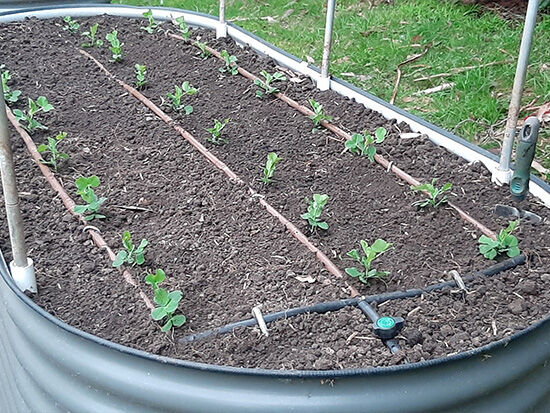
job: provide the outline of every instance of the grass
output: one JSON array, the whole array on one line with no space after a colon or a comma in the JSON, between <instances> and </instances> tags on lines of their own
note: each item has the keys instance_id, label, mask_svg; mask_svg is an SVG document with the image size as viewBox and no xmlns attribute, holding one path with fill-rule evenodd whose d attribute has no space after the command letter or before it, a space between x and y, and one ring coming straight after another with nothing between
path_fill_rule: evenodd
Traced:
<instances>
[{"instance_id":1,"label":"grass","mask_svg":"<svg viewBox=\"0 0 550 413\"><path fill-rule=\"evenodd\" d=\"M396 67L409 56L422 52L428 44L432 45L426 55L402 68L403 74L395 104L467 139L488 148L498 148L502 137L515 71L515 58L518 52L523 26L520 20L506 20L493 12L485 11L478 6L469 6L442 0L395 0L390 4L383 2L372 8L366 0L339 0L337 5L330 72L386 100L391 98L396 76ZM312 59L316 65L320 65L326 8L317 0L227 0L226 18L272 43L303 59ZM536 106L550 100L550 14L540 16L535 32L529 67L522 104L526 105L536 98ZM163 2L143 0L120 0L116 2L135 5L177 7L217 15L218 0L167 0ZM537 157L542 164L550 168L550 133L543 131ZM500 63L485 67L478 67L438 79L416 82L415 78L447 73L454 68L485 65L493 62ZM451 89L423 96L417 92L449 82L455 83Z\"/></svg>"}]
</instances>

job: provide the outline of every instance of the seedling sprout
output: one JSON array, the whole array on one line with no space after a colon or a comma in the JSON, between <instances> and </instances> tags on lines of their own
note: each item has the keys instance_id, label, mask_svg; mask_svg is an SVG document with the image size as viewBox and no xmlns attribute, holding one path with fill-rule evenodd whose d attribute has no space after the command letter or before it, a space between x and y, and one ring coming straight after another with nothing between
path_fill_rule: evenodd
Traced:
<instances>
[{"instance_id":1,"label":"seedling sprout","mask_svg":"<svg viewBox=\"0 0 550 413\"><path fill-rule=\"evenodd\" d=\"M323 120L327 121L331 121L333 117L329 116L328 116L323 113L323 107L321 104L310 98L308 101L310 104L314 112L314 115L310 115L309 118L313 120L315 126L314 130L320 127L321 123Z\"/></svg>"},{"instance_id":2,"label":"seedling sprout","mask_svg":"<svg viewBox=\"0 0 550 413\"><path fill-rule=\"evenodd\" d=\"M230 54L226 50L222 50L220 54L223 60L224 60L225 66L219 68L219 71L223 73L231 73L232 75L236 75L238 74L238 70L236 64L237 58L233 55L228 55Z\"/></svg>"},{"instance_id":3,"label":"seedling sprout","mask_svg":"<svg viewBox=\"0 0 550 413\"><path fill-rule=\"evenodd\" d=\"M434 178L431 183L427 183L415 186L409 187L414 191L421 191L427 193L429 196L429 198L417 201L412 205L416 205L422 208L429 206L435 208L440 205L448 202L448 198L444 193L451 190L453 184L446 182L441 188L437 188L435 184L438 179Z\"/></svg>"},{"instance_id":4,"label":"seedling sprout","mask_svg":"<svg viewBox=\"0 0 550 413\"><path fill-rule=\"evenodd\" d=\"M82 43L82 47L86 48L91 47L100 47L103 45L103 41L101 39L97 39L95 38L96 36L99 24L95 22L95 24L91 26L89 30L82 33L82 36L85 36L88 40L88 42Z\"/></svg>"},{"instance_id":5,"label":"seedling sprout","mask_svg":"<svg viewBox=\"0 0 550 413\"><path fill-rule=\"evenodd\" d=\"M47 113L55 108L48 102L47 97L41 96L37 98L36 102L29 98L28 101L28 110L25 112L18 109L14 109L13 112L14 116L22 127L29 132L39 129L47 130L48 128L37 121L34 117L37 114L42 112ZM24 121L26 125L22 123Z\"/></svg>"},{"instance_id":6,"label":"seedling sprout","mask_svg":"<svg viewBox=\"0 0 550 413\"><path fill-rule=\"evenodd\" d=\"M145 65L135 64L136 85L136 87L140 89L144 88L147 83L146 77L147 73L146 67Z\"/></svg>"},{"instance_id":7,"label":"seedling sprout","mask_svg":"<svg viewBox=\"0 0 550 413\"><path fill-rule=\"evenodd\" d=\"M272 75L262 69L261 74L265 79L265 82L260 79L255 79L254 84L264 90L256 90L256 97L261 98L264 94L271 94L279 92L279 89L270 85L276 81L286 81L286 77L280 72L276 72Z\"/></svg>"},{"instance_id":8,"label":"seedling sprout","mask_svg":"<svg viewBox=\"0 0 550 413\"><path fill-rule=\"evenodd\" d=\"M185 17L181 16L177 18L176 17L175 21L179 29L181 35L185 40L189 39L190 33L189 28L185 22L184 18Z\"/></svg>"},{"instance_id":9,"label":"seedling sprout","mask_svg":"<svg viewBox=\"0 0 550 413\"><path fill-rule=\"evenodd\" d=\"M123 45L117 37L117 30L113 30L112 32L107 34L106 36L106 40L109 41L110 45L109 49L112 53L112 62L121 62L123 57L122 47Z\"/></svg>"},{"instance_id":10,"label":"seedling sprout","mask_svg":"<svg viewBox=\"0 0 550 413\"><path fill-rule=\"evenodd\" d=\"M263 170L263 176L261 179L262 182L266 184L271 183L272 179L277 163L281 161L281 158L278 157L276 153L272 152L268 154L266 164Z\"/></svg>"},{"instance_id":11,"label":"seedling sprout","mask_svg":"<svg viewBox=\"0 0 550 413\"><path fill-rule=\"evenodd\" d=\"M186 114L188 115L193 112L193 107L190 105L184 105L181 98L185 95L193 95L197 93L199 89L193 88L188 81L184 81L180 89L176 84L174 93L169 93L166 95L171 101L171 105L174 110L177 111L184 109Z\"/></svg>"},{"instance_id":12,"label":"seedling sprout","mask_svg":"<svg viewBox=\"0 0 550 413\"><path fill-rule=\"evenodd\" d=\"M22 91L16 90L11 91L7 83L11 79L11 75L9 71L10 70L6 70L1 72L1 76L4 95L4 99L9 103L14 103L18 101L20 95ZM0 69L2 69L6 66L0 64Z\"/></svg>"},{"instance_id":13,"label":"seedling sprout","mask_svg":"<svg viewBox=\"0 0 550 413\"><path fill-rule=\"evenodd\" d=\"M301 215L301 218L308 221L312 232L316 230L316 228L320 228L325 230L329 228L328 223L320 220L320 217L325 206L329 198L327 194L313 194L313 200L309 200L307 197L305 201L308 205L307 212Z\"/></svg>"},{"instance_id":14,"label":"seedling sprout","mask_svg":"<svg viewBox=\"0 0 550 413\"><path fill-rule=\"evenodd\" d=\"M93 189L98 187L100 183L99 178L94 175L89 177L81 177L75 180L75 184L77 188L77 194L81 196L82 200L87 204L83 205L77 205L73 208L75 213L85 215L84 218L87 222L97 218L98 219L105 218L105 216L99 213L100 206L108 199L104 197L98 198Z\"/></svg>"},{"instance_id":15,"label":"seedling sprout","mask_svg":"<svg viewBox=\"0 0 550 413\"><path fill-rule=\"evenodd\" d=\"M200 56L203 60L204 59L208 58L211 54L206 48L206 43L197 41L195 41L194 45L198 47L200 50Z\"/></svg>"},{"instance_id":16,"label":"seedling sprout","mask_svg":"<svg viewBox=\"0 0 550 413\"><path fill-rule=\"evenodd\" d=\"M132 243L131 235L129 231L124 231L122 237L122 242L124 249L118 252L115 259L112 264L113 267L119 267L125 263L126 263L132 266L138 265L142 265L145 261L145 249L149 242L145 239L142 239L140 243L137 247Z\"/></svg>"},{"instance_id":17,"label":"seedling sprout","mask_svg":"<svg viewBox=\"0 0 550 413\"><path fill-rule=\"evenodd\" d=\"M75 20L71 20L73 19L69 16L65 16L62 20L66 23L63 27L64 32L65 31L69 31L73 33L76 33L80 27L80 24Z\"/></svg>"},{"instance_id":18,"label":"seedling sprout","mask_svg":"<svg viewBox=\"0 0 550 413\"><path fill-rule=\"evenodd\" d=\"M518 241L516 237L510 234L519 226L519 220L510 222L507 228L500 230L496 240L492 239L482 234L478 240L480 253L487 259L493 259L499 255L506 253L508 257L514 257L520 254L520 250L518 246Z\"/></svg>"},{"instance_id":19,"label":"seedling sprout","mask_svg":"<svg viewBox=\"0 0 550 413\"><path fill-rule=\"evenodd\" d=\"M372 268L372 262L390 248L393 245L381 239L377 239L371 246L365 240L361 240L360 243L363 253L363 257L358 250L354 249L348 252L347 255L357 261L363 266L362 270L355 267L345 268L346 273L352 277L357 278L364 284L368 284L369 280L375 278L384 278L390 273L386 271L379 271Z\"/></svg>"},{"instance_id":20,"label":"seedling sprout","mask_svg":"<svg viewBox=\"0 0 550 413\"><path fill-rule=\"evenodd\" d=\"M365 154L372 163L374 161L374 157L376 153L376 149L375 144L382 143L385 139L387 133L385 128L380 127L376 130L374 138L366 131L362 134L356 133L352 135L350 139L345 142L345 148L352 152L352 153L365 156Z\"/></svg>"},{"instance_id":21,"label":"seedling sprout","mask_svg":"<svg viewBox=\"0 0 550 413\"><path fill-rule=\"evenodd\" d=\"M145 277L145 282L152 287L154 295L154 300L157 306L151 313L152 320L159 321L166 318L166 321L161 330L163 332L167 332L173 327L181 327L186 321L186 317L183 315L174 315L178 308L179 303L182 297L182 292L178 290L170 292L158 286L165 280L165 272L161 269L157 269L154 274L150 274Z\"/></svg>"},{"instance_id":22,"label":"seedling sprout","mask_svg":"<svg viewBox=\"0 0 550 413\"><path fill-rule=\"evenodd\" d=\"M214 121L215 123L213 128L209 128L205 129L211 134L211 137L206 139L210 142L216 145L220 145L228 142L227 138L222 136L222 131L229 121L229 118L226 118L223 123L216 119Z\"/></svg>"},{"instance_id":23,"label":"seedling sprout","mask_svg":"<svg viewBox=\"0 0 550 413\"><path fill-rule=\"evenodd\" d=\"M148 26L143 26L142 25L141 30L147 31L146 32L153 35L154 31L159 30L160 24L156 22L153 16L152 10L150 8L149 10L145 12L142 14L148 21Z\"/></svg>"},{"instance_id":24,"label":"seedling sprout","mask_svg":"<svg viewBox=\"0 0 550 413\"><path fill-rule=\"evenodd\" d=\"M42 159L41 161L42 163L50 166L57 172L58 166L59 161L70 158L67 154L58 151L57 144L68 136L66 132L60 132L55 138L49 137L47 139L49 144L42 144L37 147L38 152L43 156L47 154L49 159Z\"/></svg>"}]
</instances>

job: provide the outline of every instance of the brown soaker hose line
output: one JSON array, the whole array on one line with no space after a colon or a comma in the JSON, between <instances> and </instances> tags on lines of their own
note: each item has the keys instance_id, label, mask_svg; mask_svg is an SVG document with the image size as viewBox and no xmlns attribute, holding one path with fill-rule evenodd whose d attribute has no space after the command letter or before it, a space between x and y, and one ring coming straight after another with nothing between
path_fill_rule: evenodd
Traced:
<instances>
[{"instance_id":1,"label":"brown soaker hose line","mask_svg":"<svg viewBox=\"0 0 550 413\"><path fill-rule=\"evenodd\" d=\"M9 107L5 106L8 118L23 140L29 152L53 190L56 191L68 211L82 223L86 225L88 222L84 220L83 216L74 212L75 202L73 201L48 167L41 162L42 158L34 142L30 136L19 124ZM96 230L89 228L87 231L95 245L101 250L105 250L110 260L114 262L116 255L108 245L101 235ZM139 294L146 306L150 309L154 309L155 307L147 296L138 286L137 282L127 269L122 272L125 282L139 289Z\"/></svg>"},{"instance_id":2,"label":"brown soaker hose line","mask_svg":"<svg viewBox=\"0 0 550 413\"><path fill-rule=\"evenodd\" d=\"M380 154L375 154L374 158L376 162L388 170L392 172L401 179L411 185L416 186L422 184L418 180L399 168L395 166ZM494 240L497 238L496 234L491 230L471 216L469 214L453 203L449 202L447 204L457 212L461 218L473 225L485 235ZM314 112L280 92L273 94L278 98L303 114L309 116L314 115ZM325 120L321 120L321 125L345 141L349 140L352 137L346 132L340 128ZM241 75L253 81L259 78L245 69L233 63ZM206 45L205 49L220 60L223 60L220 53L214 49ZM181 36L173 34L169 34L169 36L179 40L188 41Z\"/></svg>"},{"instance_id":3,"label":"brown soaker hose line","mask_svg":"<svg viewBox=\"0 0 550 413\"><path fill-rule=\"evenodd\" d=\"M179 126L175 124L174 120L164 112L150 100L134 88L117 78L110 72L96 59L84 50L79 49L80 53L90 59L110 78L115 81L158 116L162 121L171 126L185 139L195 148L209 160L212 164L223 172L232 180L239 183L243 183L242 179L237 176L229 167L214 155L192 135ZM297 240L305 246L310 251L315 254L317 258L331 274L338 278L343 278L343 274L335 264L320 250L293 224L274 208L259 194L249 186L248 190L252 197L257 197L259 202L271 215L279 220ZM352 296L359 295L358 291L354 288L350 286Z\"/></svg>"}]
</instances>

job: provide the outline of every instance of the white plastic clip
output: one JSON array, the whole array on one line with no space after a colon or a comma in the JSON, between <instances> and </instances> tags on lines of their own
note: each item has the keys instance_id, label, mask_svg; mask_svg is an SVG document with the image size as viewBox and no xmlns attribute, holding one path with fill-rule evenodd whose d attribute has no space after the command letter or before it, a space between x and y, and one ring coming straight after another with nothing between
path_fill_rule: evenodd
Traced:
<instances>
[{"instance_id":1,"label":"white plastic clip","mask_svg":"<svg viewBox=\"0 0 550 413\"><path fill-rule=\"evenodd\" d=\"M467 292L467 289L464 282L462 278L456 270L453 270L449 271L449 273L453 278L457 284L458 287L465 292Z\"/></svg>"},{"instance_id":2,"label":"white plastic clip","mask_svg":"<svg viewBox=\"0 0 550 413\"><path fill-rule=\"evenodd\" d=\"M258 305L252 309L252 313L257 322L260 329L263 334L263 335L267 337L269 335L266 324L260 309Z\"/></svg>"}]
</instances>

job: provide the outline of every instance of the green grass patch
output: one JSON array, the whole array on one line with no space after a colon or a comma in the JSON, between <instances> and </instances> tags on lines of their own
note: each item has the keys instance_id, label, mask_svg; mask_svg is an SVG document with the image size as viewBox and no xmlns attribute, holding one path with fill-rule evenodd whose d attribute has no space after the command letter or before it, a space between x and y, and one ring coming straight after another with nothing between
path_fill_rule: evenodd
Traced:
<instances>
[{"instance_id":1,"label":"green grass patch","mask_svg":"<svg viewBox=\"0 0 550 413\"><path fill-rule=\"evenodd\" d=\"M476 6L469 6L442 0L396 0L390 4L383 3L371 8L368 1L342 0L338 2L335 18L331 73L348 81L386 100L391 98L396 76L397 65L431 44L430 50L420 59L402 68L403 74L395 104L469 140L489 148L497 146L502 137L515 71L515 65L523 27L522 22L504 20L496 14ZM326 9L319 0L274 0L270 1L244 0L228 0L226 15L227 19L256 34L273 44L303 59L311 58L320 66ZM546 14L540 17L536 27L523 100L524 105L537 98L536 105L550 100L550 15ZM217 15L218 0L165 0L162 4L158 1L136 0L123 0L115 2L135 5L175 7ZM542 131L538 157L540 162L550 168L550 133ZM420 94L424 90L439 86L444 83L454 83L452 88L427 95ZM443 73L453 74L420 82L414 80Z\"/></svg>"}]
</instances>

